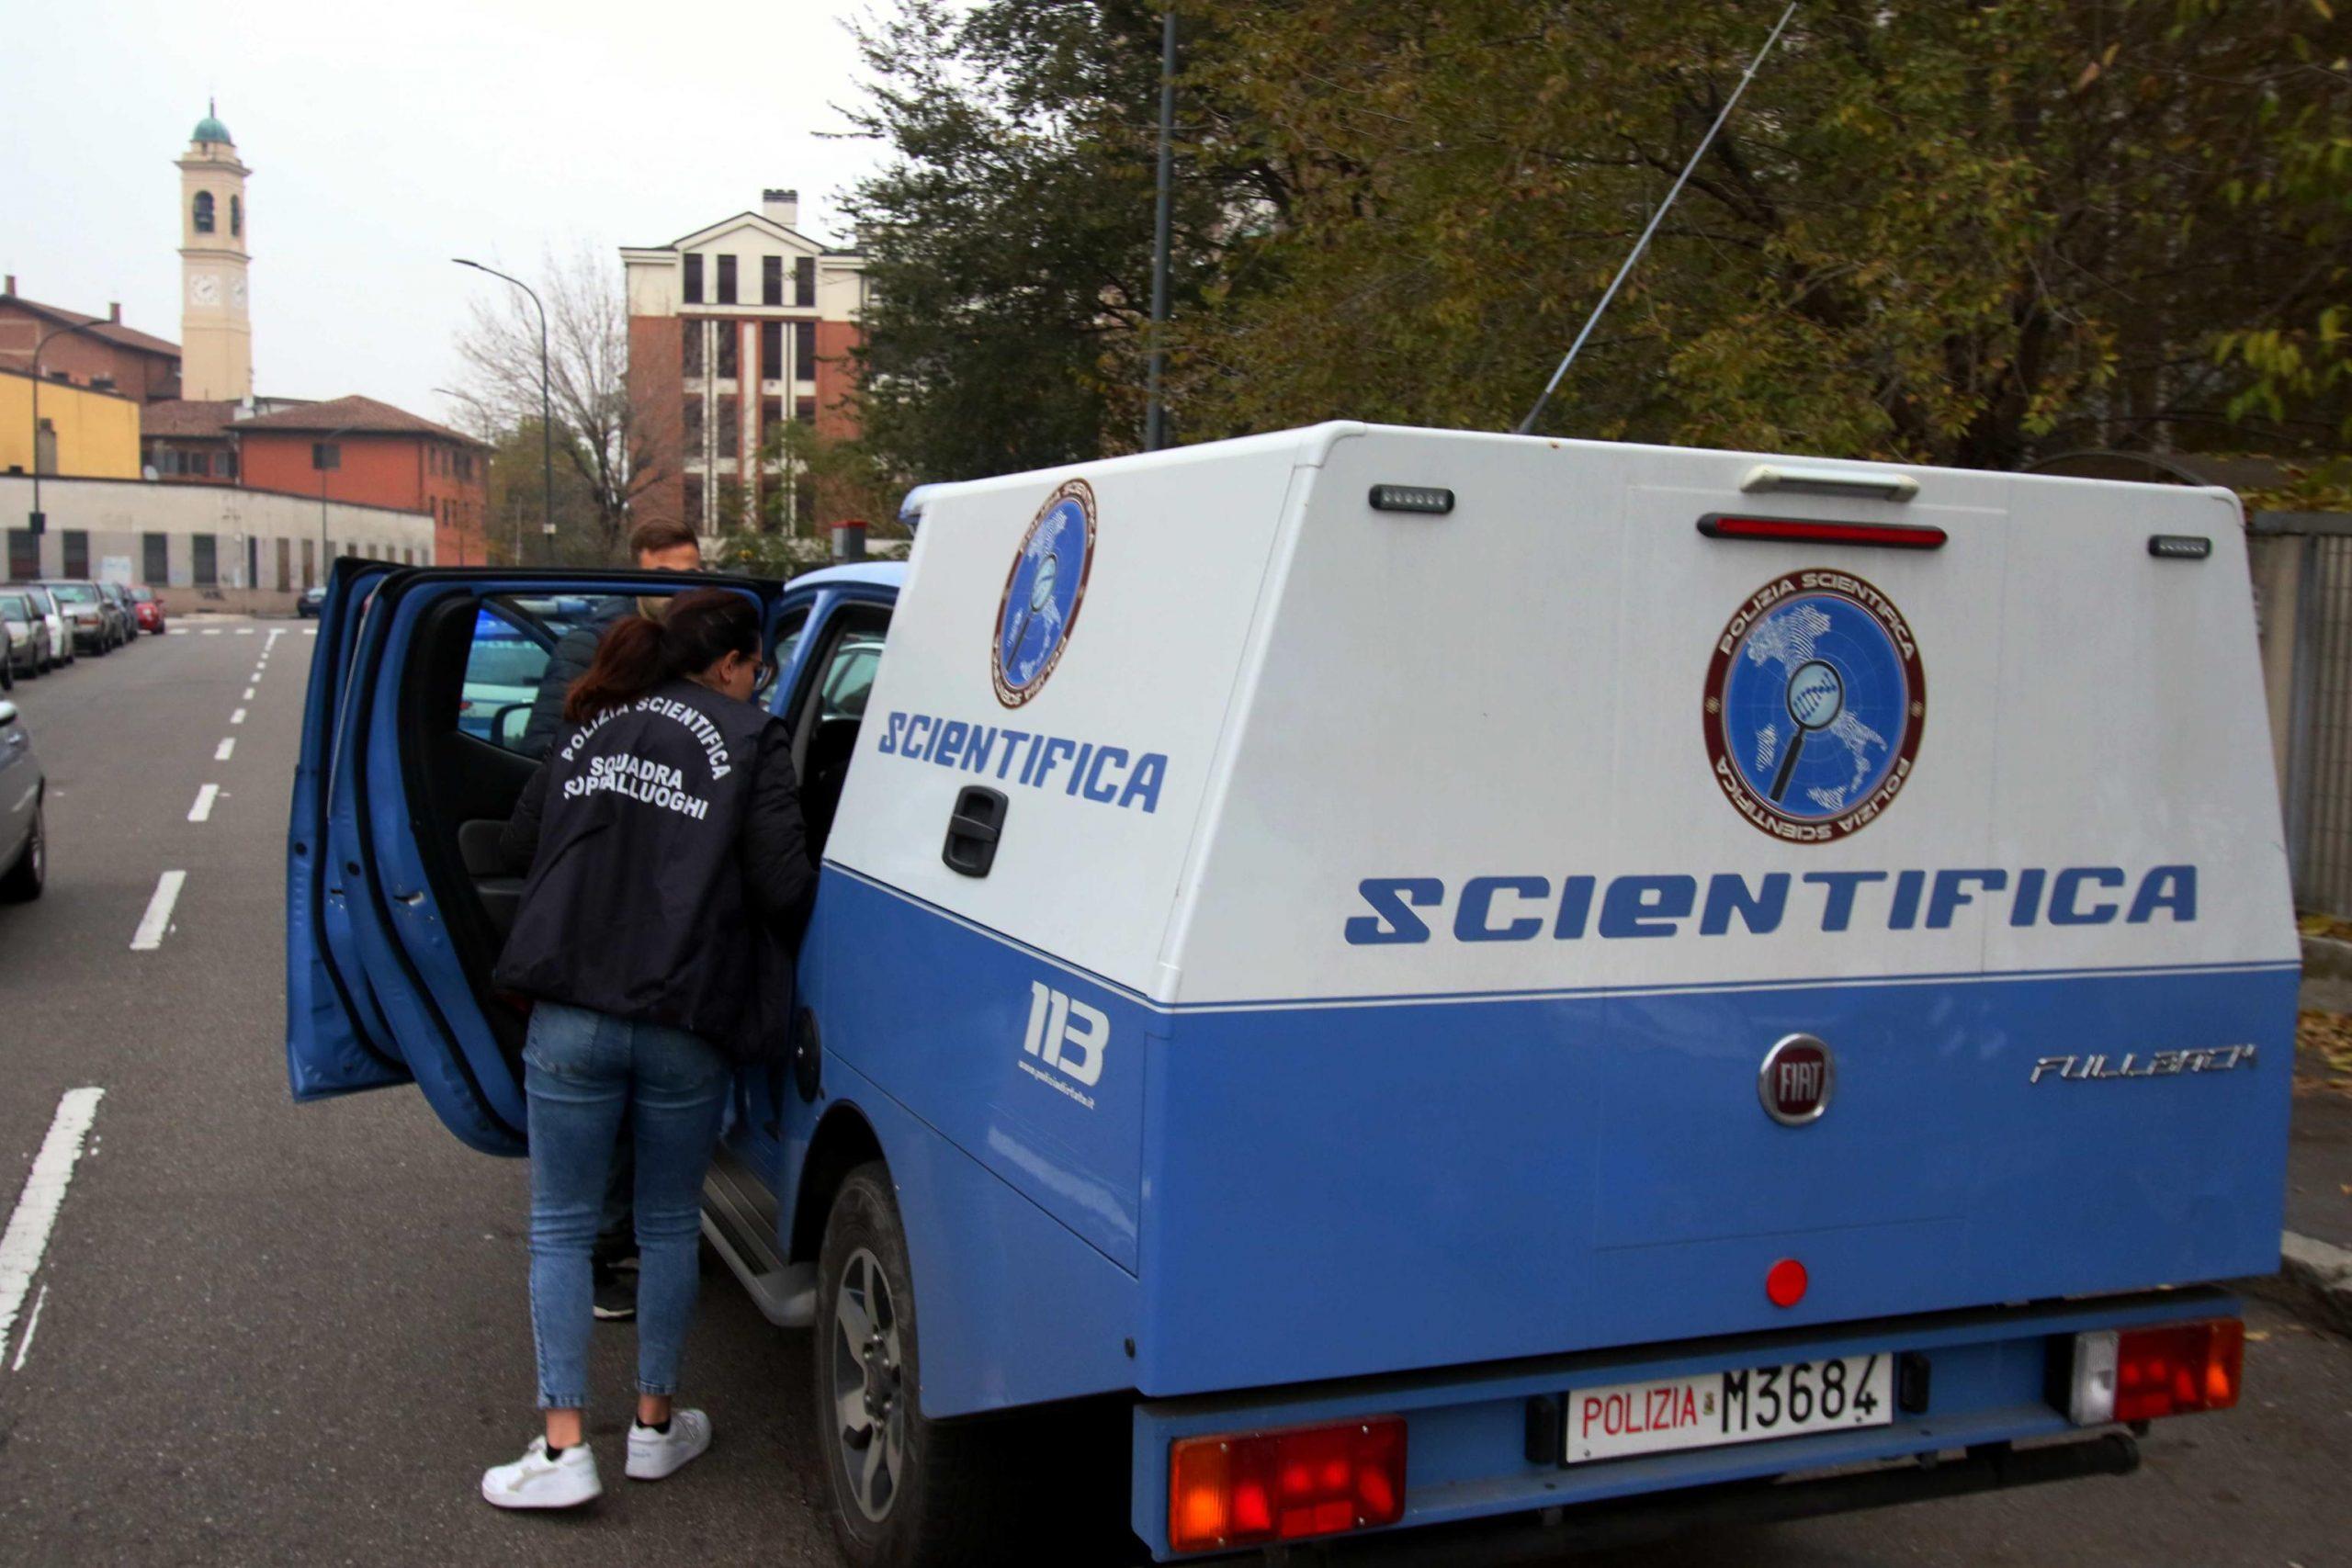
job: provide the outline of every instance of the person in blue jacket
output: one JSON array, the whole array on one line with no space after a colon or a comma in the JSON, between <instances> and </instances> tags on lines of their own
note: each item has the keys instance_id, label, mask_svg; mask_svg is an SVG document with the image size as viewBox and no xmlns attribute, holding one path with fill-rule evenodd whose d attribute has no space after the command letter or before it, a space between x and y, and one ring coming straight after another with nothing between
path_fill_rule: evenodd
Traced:
<instances>
[{"instance_id":1,"label":"person in blue jacket","mask_svg":"<svg viewBox=\"0 0 2352 1568\"><path fill-rule=\"evenodd\" d=\"M792 946L814 886L785 726L750 700L764 673L759 610L743 593L712 587L678 595L662 620L628 615L610 626L564 705L564 725L526 790L503 840L511 863L529 865L514 929L493 973L499 989L535 998L524 1055L532 1179L530 1296L544 1431L517 1461L487 1471L481 1495L502 1508L558 1508L587 1502L603 1490L584 1424L594 1244L622 1119L633 1128L639 1279L637 1412L628 1435L627 1474L658 1481L699 1456L711 1440L706 1415L673 1405L681 1355L698 1286L699 1195L735 1069L786 1038Z\"/></svg>"}]
</instances>

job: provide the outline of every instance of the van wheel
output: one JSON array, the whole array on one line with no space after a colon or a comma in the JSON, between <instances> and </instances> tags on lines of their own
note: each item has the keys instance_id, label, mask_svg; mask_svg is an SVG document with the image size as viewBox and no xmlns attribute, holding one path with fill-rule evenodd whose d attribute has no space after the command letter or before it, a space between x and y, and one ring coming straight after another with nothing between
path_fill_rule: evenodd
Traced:
<instances>
[{"instance_id":1,"label":"van wheel","mask_svg":"<svg viewBox=\"0 0 2352 1568\"><path fill-rule=\"evenodd\" d=\"M44 809L41 806L36 806L31 830L14 865L0 876L0 901L14 903L28 902L40 897L45 885L46 858Z\"/></svg>"},{"instance_id":2,"label":"van wheel","mask_svg":"<svg viewBox=\"0 0 2352 1568\"><path fill-rule=\"evenodd\" d=\"M919 1410L920 1349L908 1252L887 1168L877 1160L852 1170L834 1200L820 1248L813 1386L819 1446L831 1480L834 1532L844 1557L855 1568L933 1568L1010 1561L1014 1551L1007 1527L1017 1513L1019 1442L1006 1442L1001 1422L933 1424Z\"/></svg>"}]
</instances>

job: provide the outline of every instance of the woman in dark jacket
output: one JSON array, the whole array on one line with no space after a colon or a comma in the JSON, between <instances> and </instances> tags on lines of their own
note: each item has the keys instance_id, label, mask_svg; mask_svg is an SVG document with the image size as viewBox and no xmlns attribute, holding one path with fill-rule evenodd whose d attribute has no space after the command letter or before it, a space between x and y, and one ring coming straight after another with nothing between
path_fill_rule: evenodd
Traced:
<instances>
[{"instance_id":1,"label":"woman in dark jacket","mask_svg":"<svg viewBox=\"0 0 2352 1568\"><path fill-rule=\"evenodd\" d=\"M628 615L607 629L585 674L571 688L554 746L527 786L504 840L511 862L529 867L514 926L493 976L500 988L536 998L525 1054L533 1182L531 1294L544 1432L517 1461L485 1472L483 1497L504 1508L565 1507L602 1492L583 1426L593 1247L618 1125L628 1115L637 1163L639 1399L628 1442L627 1474L649 1481L669 1476L708 1447L711 1426L701 1411L673 1408L678 1364L698 1284L699 1197L734 1069L780 1037L791 940L813 889L785 728L750 701L763 673L758 609L737 592L706 588L678 596L662 621Z\"/></svg>"}]
</instances>

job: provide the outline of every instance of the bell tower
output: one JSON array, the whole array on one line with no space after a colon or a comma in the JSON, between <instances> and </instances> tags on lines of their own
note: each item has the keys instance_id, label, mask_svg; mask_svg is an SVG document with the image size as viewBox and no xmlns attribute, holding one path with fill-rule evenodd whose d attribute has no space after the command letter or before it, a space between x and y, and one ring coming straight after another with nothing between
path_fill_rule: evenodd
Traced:
<instances>
[{"instance_id":1,"label":"bell tower","mask_svg":"<svg viewBox=\"0 0 2352 1568\"><path fill-rule=\"evenodd\" d=\"M187 151L175 164L182 173L181 215L183 274L182 364L181 396L189 399L245 400L252 395L251 331L248 314L245 182L250 171L241 163L227 128L215 116L209 102L207 116L196 124Z\"/></svg>"}]
</instances>

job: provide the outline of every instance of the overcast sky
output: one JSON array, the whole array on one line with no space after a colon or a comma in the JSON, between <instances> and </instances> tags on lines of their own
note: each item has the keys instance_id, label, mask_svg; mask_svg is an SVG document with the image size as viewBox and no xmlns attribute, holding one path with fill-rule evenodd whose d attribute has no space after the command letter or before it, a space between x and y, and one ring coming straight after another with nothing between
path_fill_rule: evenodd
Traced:
<instances>
[{"instance_id":1,"label":"overcast sky","mask_svg":"<svg viewBox=\"0 0 2352 1568\"><path fill-rule=\"evenodd\" d=\"M27 298L98 314L119 299L127 324L179 340L178 158L211 93L250 175L247 231L256 391L321 399L357 391L441 419L457 412L434 388L458 384L453 338L475 294L508 287L447 259L466 254L534 280L544 253L591 243L618 272L617 245L662 243L758 203L763 186L797 186L804 231L830 243L845 238L835 197L877 160L873 142L820 139L843 123L831 106L854 99L856 59L840 18L866 9L845 1L719 0L689 6L422 0L390 8L252 0L219 5L99 0L40 8L38 25L11 28L6 90L0 93L0 263Z\"/></svg>"}]
</instances>

